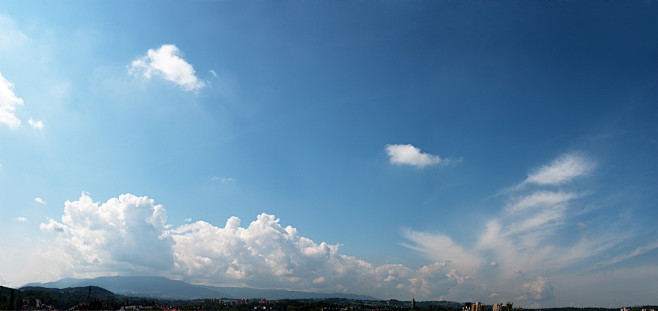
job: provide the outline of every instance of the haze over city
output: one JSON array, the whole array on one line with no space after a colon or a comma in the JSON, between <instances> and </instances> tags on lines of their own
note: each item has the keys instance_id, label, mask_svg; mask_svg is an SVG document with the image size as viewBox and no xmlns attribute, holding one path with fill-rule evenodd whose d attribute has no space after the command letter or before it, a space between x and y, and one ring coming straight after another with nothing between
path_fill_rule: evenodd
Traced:
<instances>
[{"instance_id":1,"label":"haze over city","mask_svg":"<svg viewBox=\"0 0 658 311\"><path fill-rule=\"evenodd\" d=\"M616 307L658 303L658 161L658 2L441 1L289 1L1 1L0 10L0 286L19 287L27 283L105 276L160 276L195 284L367 295L381 299L507 302L523 307L588 306Z\"/></svg>"}]
</instances>

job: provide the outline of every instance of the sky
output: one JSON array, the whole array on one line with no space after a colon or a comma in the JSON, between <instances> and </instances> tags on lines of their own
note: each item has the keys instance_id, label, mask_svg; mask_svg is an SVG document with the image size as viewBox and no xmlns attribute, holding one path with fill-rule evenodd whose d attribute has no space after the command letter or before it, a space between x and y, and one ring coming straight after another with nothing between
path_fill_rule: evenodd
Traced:
<instances>
[{"instance_id":1,"label":"sky","mask_svg":"<svg viewBox=\"0 0 658 311\"><path fill-rule=\"evenodd\" d=\"M192 283L362 294L384 299L508 302L525 307L576 306L615 307L658 303L658 164L658 6L657 2L501 1L63 1L57 2L1 1L0 12L0 285L14 286L63 278L117 275L159 275Z\"/></svg>"}]
</instances>

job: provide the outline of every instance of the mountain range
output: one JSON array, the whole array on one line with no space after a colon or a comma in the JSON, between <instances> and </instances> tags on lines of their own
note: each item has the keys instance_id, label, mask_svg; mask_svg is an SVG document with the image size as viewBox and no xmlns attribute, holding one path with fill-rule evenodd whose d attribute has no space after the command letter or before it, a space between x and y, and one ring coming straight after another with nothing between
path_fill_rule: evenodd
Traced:
<instances>
[{"instance_id":1,"label":"mountain range","mask_svg":"<svg viewBox=\"0 0 658 311\"><path fill-rule=\"evenodd\" d=\"M183 300L190 299L213 298L246 299L259 299L263 298L268 300L291 299L332 298L341 298L361 300L379 300L371 296L339 293L325 293L294 291L279 289L259 289L243 287L226 287L190 284L179 280L172 280L164 277L152 276L110 276L87 279L65 278L57 281L44 283L32 283L26 284L22 287L66 288L73 287L96 286L106 289L114 293L126 296L166 299L179 299Z\"/></svg>"}]
</instances>

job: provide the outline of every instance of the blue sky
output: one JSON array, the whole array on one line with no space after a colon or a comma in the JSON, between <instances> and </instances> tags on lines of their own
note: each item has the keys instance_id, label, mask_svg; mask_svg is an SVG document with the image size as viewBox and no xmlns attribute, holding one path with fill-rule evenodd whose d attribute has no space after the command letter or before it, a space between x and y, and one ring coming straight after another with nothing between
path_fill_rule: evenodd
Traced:
<instances>
[{"instance_id":1,"label":"blue sky","mask_svg":"<svg viewBox=\"0 0 658 311\"><path fill-rule=\"evenodd\" d=\"M616 306L654 303L658 284L658 211L658 104L658 8L652 2L393 2L84 1L52 2L8 1L0 3L0 249L0 282L10 286L69 277L112 275L161 275L194 283L368 294L381 298L499 302L512 301L519 306Z\"/></svg>"}]
</instances>

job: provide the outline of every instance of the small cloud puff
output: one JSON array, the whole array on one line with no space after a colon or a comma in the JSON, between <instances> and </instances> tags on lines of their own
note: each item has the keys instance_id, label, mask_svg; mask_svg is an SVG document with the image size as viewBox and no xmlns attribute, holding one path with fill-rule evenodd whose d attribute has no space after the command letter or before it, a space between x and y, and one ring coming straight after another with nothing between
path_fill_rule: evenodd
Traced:
<instances>
[{"instance_id":1,"label":"small cloud puff","mask_svg":"<svg viewBox=\"0 0 658 311\"><path fill-rule=\"evenodd\" d=\"M39 129L43 129L44 125L42 121L40 120L36 121L31 118L28 121L29 125L34 129L41 130Z\"/></svg>"},{"instance_id":2,"label":"small cloud puff","mask_svg":"<svg viewBox=\"0 0 658 311\"><path fill-rule=\"evenodd\" d=\"M390 163L401 165L411 165L420 168L433 165L442 164L447 164L453 162L453 160L438 157L439 156L421 152L420 149L410 144L390 144L385 146L385 149L389 157Z\"/></svg>"},{"instance_id":3,"label":"small cloud puff","mask_svg":"<svg viewBox=\"0 0 658 311\"><path fill-rule=\"evenodd\" d=\"M196 76L194 68L187 61L178 56L179 50L174 44L165 44L156 50L152 49L147 50L147 55L136 59L130 64L130 73L136 75L141 74L144 78L149 79L154 76L160 76L169 81L173 82L186 91L197 91L205 86L205 83Z\"/></svg>"},{"instance_id":4,"label":"small cloud puff","mask_svg":"<svg viewBox=\"0 0 658 311\"><path fill-rule=\"evenodd\" d=\"M28 221L27 218L23 217L19 217L16 219L20 222L26 222Z\"/></svg>"},{"instance_id":5,"label":"small cloud puff","mask_svg":"<svg viewBox=\"0 0 658 311\"><path fill-rule=\"evenodd\" d=\"M34 200L34 202L44 205L46 205L46 203L42 198L38 197L37 196Z\"/></svg>"}]
</instances>

